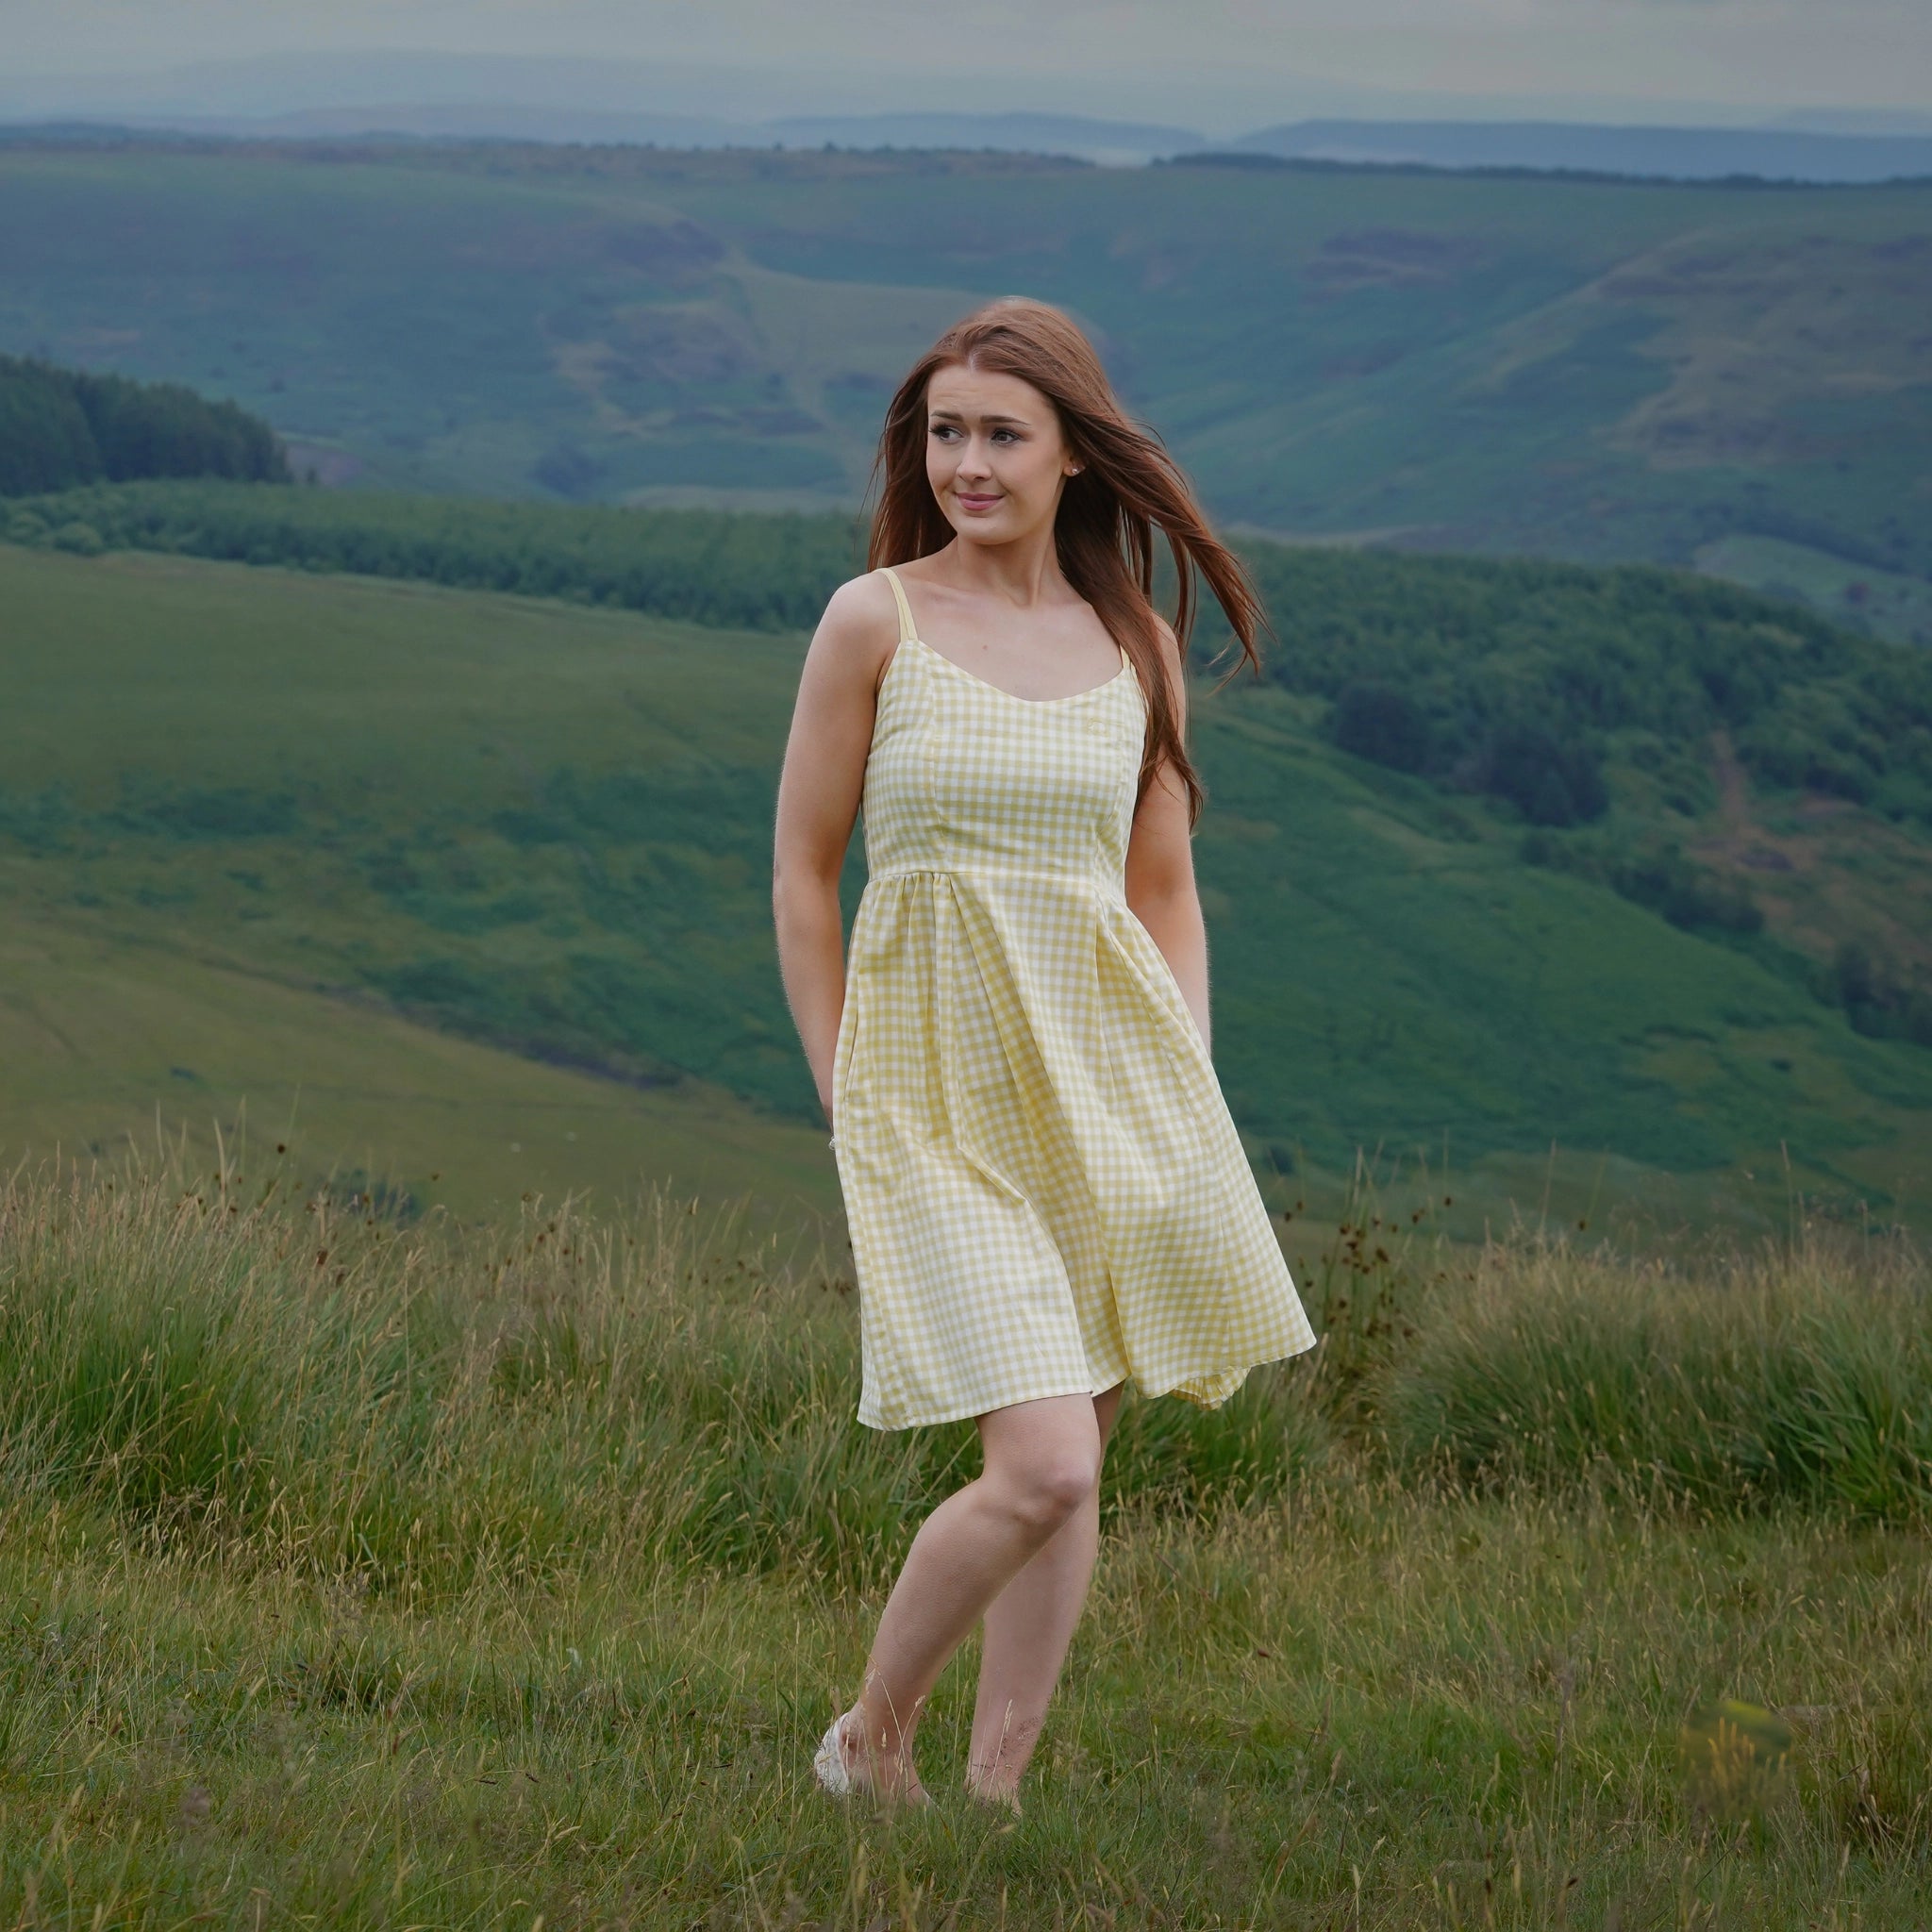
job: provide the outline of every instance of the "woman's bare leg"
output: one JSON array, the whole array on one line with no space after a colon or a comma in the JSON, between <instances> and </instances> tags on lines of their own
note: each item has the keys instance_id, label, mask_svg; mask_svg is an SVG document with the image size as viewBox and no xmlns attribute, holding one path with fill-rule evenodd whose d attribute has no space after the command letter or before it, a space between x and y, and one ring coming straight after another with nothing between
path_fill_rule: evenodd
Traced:
<instances>
[{"instance_id":1,"label":"woman's bare leg","mask_svg":"<svg viewBox=\"0 0 1932 1932\"><path fill-rule=\"evenodd\" d=\"M922 1524L881 1616L859 1700L844 1728L855 1762L869 1763L872 1780L881 1792L920 1790L910 1756L913 1736L930 1691L954 1652L1012 1577L1079 1510L1097 1484L1102 1443L1093 1397L1071 1394L1014 1404L977 1418L984 1454L983 1473L941 1502Z\"/></svg>"},{"instance_id":2,"label":"woman's bare leg","mask_svg":"<svg viewBox=\"0 0 1932 1932\"><path fill-rule=\"evenodd\" d=\"M981 1662L966 1783L978 1795L1011 1803L1034 1749L1085 1602L1098 1549L1099 1500L1097 1479L1079 1507L1013 1577L985 1611ZM1123 1383L1091 1398L1103 1453L1122 1398Z\"/></svg>"}]
</instances>

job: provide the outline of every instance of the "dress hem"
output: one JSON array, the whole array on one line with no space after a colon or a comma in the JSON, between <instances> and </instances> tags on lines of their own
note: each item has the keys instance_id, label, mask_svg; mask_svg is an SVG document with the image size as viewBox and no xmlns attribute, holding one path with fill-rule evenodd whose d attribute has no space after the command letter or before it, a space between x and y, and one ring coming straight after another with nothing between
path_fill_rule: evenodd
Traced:
<instances>
[{"instance_id":1,"label":"dress hem","mask_svg":"<svg viewBox=\"0 0 1932 1932\"><path fill-rule=\"evenodd\" d=\"M854 1418L861 1425L885 1434L913 1427L934 1426L975 1417L1024 1402L1072 1394L1098 1395L1106 1390L1088 1387L1041 1389L1012 1396L982 1407L974 1405L890 1423L870 1420L861 1413ZM1121 1380L1133 1380L1139 1396L1149 1401L1175 1395L1183 1382L1240 1371L1243 1379L1257 1368L1297 1357L1319 1345L1320 1337L1311 1337L1307 1341L1287 1351L1242 1363L1230 1363L1189 1370L1162 1390L1148 1390L1129 1371Z\"/></svg>"},{"instance_id":2,"label":"dress hem","mask_svg":"<svg viewBox=\"0 0 1932 1932\"><path fill-rule=\"evenodd\" d=\"M871 1421L861 1414L855 1418L861 1425L882 1432L894 1432L905 1428L940 1425L943 1424L974 1418L997 1409L1025 1402L1073 1394L1095 1395L1105 1391L1087 1386L1073 1388L1052 1388L1024 1392L983 1407L976 1404L963 1407L954 1407L936 1414L917 1416L904 1421L889 1423Z\"/></svg>"}]
</instances>

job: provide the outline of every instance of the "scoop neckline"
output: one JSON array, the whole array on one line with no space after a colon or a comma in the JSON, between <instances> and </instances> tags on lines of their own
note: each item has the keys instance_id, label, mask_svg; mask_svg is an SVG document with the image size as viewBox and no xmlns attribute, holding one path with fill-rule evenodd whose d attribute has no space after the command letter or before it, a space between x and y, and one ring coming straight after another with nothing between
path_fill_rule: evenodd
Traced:
<instances>
[{"instance_id":1,"label":"scoop neckline","mask_svg":"<svg viewBox=\"0 0 1932 1932\"><path fill-rule=\"evenodd\" d=\"M1110 690L1132 672L1132 665L1123 653L1121 666L1110 678L1078 691L1049 698L1029 698L993 683L953 659L916 635L900 640L900 648L908 643L916 643L932 658L975 685L1016 703L1032 707L1054 707L1093 697ZM895 648L893 662L897 661L898 652Z\"/></svg>"}]
</instances>

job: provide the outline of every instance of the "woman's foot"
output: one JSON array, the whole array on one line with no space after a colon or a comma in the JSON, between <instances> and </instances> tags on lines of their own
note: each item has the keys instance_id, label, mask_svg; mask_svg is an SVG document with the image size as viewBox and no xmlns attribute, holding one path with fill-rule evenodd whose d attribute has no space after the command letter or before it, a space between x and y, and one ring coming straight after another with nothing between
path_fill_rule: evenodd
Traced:
<instances>
[{"instance_id":1,"label":"woman's foot","mask_svg":"<svg viewBox=\"0 0 1932 1932\"><path fill-rule=\"evenodd\" d=\"M903 1802L921 1808L933 1803L908 1760L897 1754L874 1757L867 1751L861 1716L855 1709L838 1716L821 1741L814 1767L824 1787L841 1794L869 1790L883 1802Z\"/></svg>"},{"instance_id":2,"label":"woman's foot","mask_svg":"<svg viewBox=\"0 0 1932 1932\"><path fill-rule=\"evenodd\" d=\"M969 1774L964 1785L968 1794L989 1810L1008 1810L1015 1818L1023 1814L1016 1789L1012 1787L975 1778Z\"/></svg>"}]
</instances>

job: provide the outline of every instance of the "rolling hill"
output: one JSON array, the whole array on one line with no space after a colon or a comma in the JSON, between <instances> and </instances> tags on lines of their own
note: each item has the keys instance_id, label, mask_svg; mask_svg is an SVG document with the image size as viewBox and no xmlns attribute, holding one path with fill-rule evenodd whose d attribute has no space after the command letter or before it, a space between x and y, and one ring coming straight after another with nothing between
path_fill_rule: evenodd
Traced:
<instances>
[{"instance_id":1,"label":"rolling hill","mask_svg":"<svg viewBox=\"0 0 1932 1932\"><path fill-rule=\"evenodd\" d=\"M0 892L6 902L4 1145L93 1142L162 1117L279 1124L300 1082L308 1155L386 1175L420 1199L476 1199L519 1184L619 1186L644 1166L811 1208L831 1202L830 1161L778 987L769 935L769 828L776 765L803 640L793 631L724 630L543 600L152 555L81 556L0 545L13 701L0 716ZM1520 1204L1589 1219L1613 1207L1662 1223L1774 1217L1793 1187L1842 1211L1918 1214L1926 1204L1932 1051L1858 1020L1830 978L1830 938L1855 929L1907 976L1925 958L1925 909L1899 905L1901 882L1923 876L1925 825L1913 809L1771 782L1747 746L1712 737L1701 789L1665 734L1632 724L1604 739L1606 807L1585 823L1527 827L1516 808L1339 748L1333 701L1301 671L1291 681L1201 693L1199 750L1213 802L1197 850L1215 957L1218 1058L1253 1156L1283 1201L1332 1194L1358 1145L1447 1160L1471 1225ZM1460 594L1441 573L1535 569L1316 554L1276 661L1284 675L1350 610L1362 651L1387 631L1360 584L1389 572L1447 611ZM1890 659L1823 631L1778 644L1777 610L1727 591L1689 621L1803 656L1790 717L1831 700L1844 717ZM1672 810L1698 881L1752 879L1763 907L1761 929L1654 895L1622 867ZM1580 573L1491 587L1551 626L1641 582Z\"/></svg>"},{"instance_id":2,"label":"rolling hill","mask_svg":"<svg viewBox=\"0 0 1932 1932\"><path fill-rule=\"evenodd\" d=\"M1132 404L1160 428L1222 517L1257 531L1411 547L1693 563L1814 598L1844 622L1923 640L1932 538L1932 187L1765 188L1196 164L1111 170L1023 156L192 142L47 143L0 142L0 227L8 237L0 348L193 384L268 414L324 480L581 500L829 506L857 497L888 388L935 331L982 295L1018 289L1069 305L1093 325Z\"/></svg>"}]
</instances>

